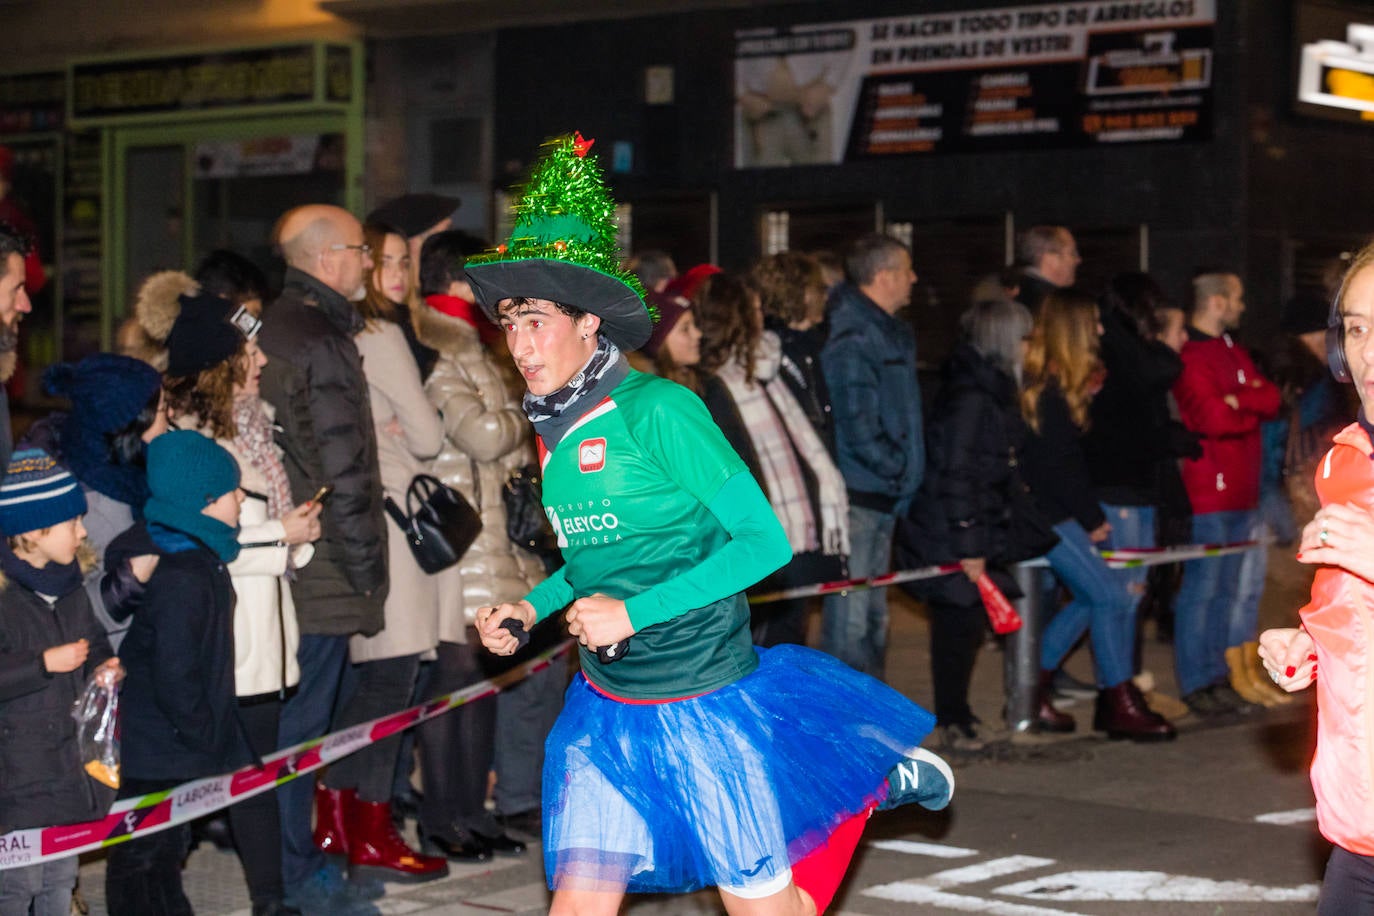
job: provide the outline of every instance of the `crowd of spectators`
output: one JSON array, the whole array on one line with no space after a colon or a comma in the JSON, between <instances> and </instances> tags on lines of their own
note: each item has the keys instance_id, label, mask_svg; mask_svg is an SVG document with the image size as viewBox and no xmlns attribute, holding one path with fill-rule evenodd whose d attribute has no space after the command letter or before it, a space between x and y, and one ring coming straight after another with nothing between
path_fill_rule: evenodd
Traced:
<instances>
[{"instance_id":1,"label":"crowd of spectators","mask_svg":"<svg viewBox=\"0 0 1374 916\"><path fill-rule=\"evenodd\" d=\"M273 234L286 274L275 296L259 267L231 251L212 252L193 275L170 271L147 278L114 352L48 368L43 385L71 407L33 424L10 454L8 422L0 436L10 470L0 488L1 566L12 585L0 593L0 724L22 723L95 676L122 679L125 753L121 798L169 788L492 677L559 639L548 621L519 656L501 660L481 651L471 629L477 610L528 592L556 561L507 538L503 487L536 463L535 442L500 335L475 305L462 268L487 243L449 227L456 200L408 194L361 220L336 206L310 205L284 213ZM1064 661L1086 637L1093 659L1094 728L1116 739L1169 740L1180 716L1229 717L1286 701L1257 664L1257 606L1264 565L1245 555L1187 563L1176 599L1141 570L1109 570L1098 550L1296 536L1285 482L1312 462L1342 409L1314 363L1324 306L1293 305L1284 320L1294 345L1267 376L1233 336L1244 309L1244 283L1231 269L1200 269L1185 297L1171 298L1145 273L1120 274L1097 296L1075 286L1080 256L1070 229L1037 225L1021 234L1017 265L976 286L935 392L920 390L917 353L921 329L903 314L918 280L919 254L886 234L857 238L843 254L779 252L738 271L702 263L679 274L670 253L645 251L631 259L660 321L632 364L695 391L762 487L792 546L793 562L754 588L756 594L930 564L958 564L959 571L911 587L929 610L937 740L952 755L982 751L994 734L968 702L973 667L988 634L985 594L1020 595L1011 566L1044 556L1050 570L1034 726L1072 732L1076 721L1056 707ZM500 693L373 744L327 769L229 809L227 840L239 850L255 914L373 913L384 881L425 881L447 874L448 863L522 854L538 835L542 742L558 713L568 672L552 665ZM885 588L755 603L752 632L759 646L810 642L860 671L883 678L889 622ZM417 474L432 474L477 506L484 529L457 565L433 576L420 569L386 504L402 505ZM189 913L178 870L194 834L183 826L117 845L109 857L107 900L112 914ZM1171 607L1181 702L1151 690L1139 667L1140 604L1151 588L1156 616ZM25 238L0 229L0 358L11 351L27 301ZM99 803L69 810L24 803L19 785L0 786L0 831L95 816ZM69 898L75 867L59 872L0 871L0 900ZM11 604L55 603L77 642L30 623ZM51 713L62 745L75 740L69 716ZM29 485L46 494L31 512L15 494ZM416 816L419 849L397 827Z\"/></svg>"}]
</instances>

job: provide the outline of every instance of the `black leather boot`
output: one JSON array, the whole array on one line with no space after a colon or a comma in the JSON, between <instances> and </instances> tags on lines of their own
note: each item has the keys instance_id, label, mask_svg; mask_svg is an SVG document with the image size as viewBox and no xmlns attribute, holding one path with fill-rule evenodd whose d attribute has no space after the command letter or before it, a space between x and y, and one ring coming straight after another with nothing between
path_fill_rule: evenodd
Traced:
<instances>
[{"instance_id":1,"label":"black leather boot","mask_svg":"<svg viewBox=\"0 0 1374 916\"><path fill-rule=\"evenodd\" d=\"M1040 730L1056 733L1069 733L1075 730L1076 722L1073 717L1056 709L1051 703L1051 686L1055 672L1042 670L1040 674L1037 695L1037 704L1036 721Z\"/></svg>"}]
</instances>

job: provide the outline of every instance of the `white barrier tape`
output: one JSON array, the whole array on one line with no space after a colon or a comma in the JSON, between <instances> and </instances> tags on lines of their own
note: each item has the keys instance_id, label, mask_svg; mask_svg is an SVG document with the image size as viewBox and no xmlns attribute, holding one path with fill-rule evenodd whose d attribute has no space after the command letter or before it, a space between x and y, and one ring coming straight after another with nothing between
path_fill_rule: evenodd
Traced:
<instances>
[{"instance_id":1,"label":"white barrier tape","mask_svg":"<svg viewBox=\"0 0 1374 916\"><path fill-rule=\"evenodd\" d=\"M0 836L0 870L25 866L95 850L179 825L290 781L385 738L471 701L486 698L546 667L570 648L572 641L567 641L493 678L403 710L284 749L265 757L261 768L250 765L232 773L195 780L169 790L117 801L105 817L81 824L15 830Z\"/></svg>"},{"instance_id":2,"label":"white barrier tape","mask_svg":"<svg viewBox=\"0 0 1374 916\"><path fill-rule=\"evenodd\" d=\"M845 580L807 585L751 596L749 602L756 605L797 598L862 591L888 587L901 583L929 579L961 571L961 566L957 563L892 572L881 576ZM1178 547L1121 549L1098 552L1108 567L1116 569L1137 568L1238 553L1267 546L1267 542L1249 540L1221 545L1187 545ZM1042 557L1016 564L1023 566L1048 566L1047 561Z\"/></svg>"}]
</instances>

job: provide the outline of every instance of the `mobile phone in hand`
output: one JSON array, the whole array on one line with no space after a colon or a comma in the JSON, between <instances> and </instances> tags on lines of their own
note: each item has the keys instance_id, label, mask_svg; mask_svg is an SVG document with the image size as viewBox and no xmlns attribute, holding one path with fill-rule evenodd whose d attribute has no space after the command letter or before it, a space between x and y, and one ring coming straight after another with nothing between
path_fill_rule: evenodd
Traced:
<instances>
[{"instance_id":1,"label":"mobile phone in hand","mask_svg":"<svg viewBox=\"0 0 1374 916\"><path fill-rule=\"evenodd\" d=\"M318 489L312 497L311 502L317 504L321 504L331 495L334 490L334 485L330 484L325 484Z\"/></svg>"}]
</instances>

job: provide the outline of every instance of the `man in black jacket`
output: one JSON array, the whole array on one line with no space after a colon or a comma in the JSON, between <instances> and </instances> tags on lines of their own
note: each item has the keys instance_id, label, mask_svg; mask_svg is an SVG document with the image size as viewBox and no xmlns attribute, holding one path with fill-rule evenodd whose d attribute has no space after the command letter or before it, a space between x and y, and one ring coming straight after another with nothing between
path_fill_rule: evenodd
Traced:
<instances>
[{"instance_id":1,"label":"man in black jacket","mask_svg":"<svg viewBox=\"0 0 1374 916\"><path fill-rule=\"evenodd\" d=\"M306 502L325 483L335 487L321 517L324 529L313 559L298 575L292 586L301 636L298 657L301 673L300 689L283 706L279 737L283 748L327 732L353 634L373 635L384 626L383 605L388 586L382 489L367 386L353 336L363 325L352 303L362 299L372 263L359 220L338 206L310 205L288 211L277 224L276 236L288 266L283 293L266 311L258 342L269 360L261 376L262 397L275 407L278 435L295 503ZM290 898L308 910L327 902L331 910L363 901L339 899L350 892L327 867L311 836L312 780L300 778L279 789L283 842L283 875Z\"/></svg>"}]
</instances>

